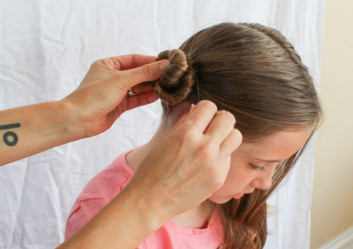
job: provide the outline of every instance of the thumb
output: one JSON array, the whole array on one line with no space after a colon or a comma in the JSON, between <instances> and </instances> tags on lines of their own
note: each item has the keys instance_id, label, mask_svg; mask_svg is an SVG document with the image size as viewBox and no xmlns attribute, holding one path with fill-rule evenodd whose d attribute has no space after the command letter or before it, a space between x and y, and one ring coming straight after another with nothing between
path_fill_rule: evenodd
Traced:
<instances>
[{"instance_id":1,"label":"thumb","mask_svg":"<svg viewBox=\"0 0 353 249\"><path fill-rule=\"evenodd\" d=\"M152 81L158 79L161 75L164 69L169 65L169 61L167 60L163 60L159 61L148 64L135 68L127 70L121 71L119 71L119 74L124 77L124 82L121 83L126 86L127 90L137 84L148 81Z\"/></svg>"}]
</instances>

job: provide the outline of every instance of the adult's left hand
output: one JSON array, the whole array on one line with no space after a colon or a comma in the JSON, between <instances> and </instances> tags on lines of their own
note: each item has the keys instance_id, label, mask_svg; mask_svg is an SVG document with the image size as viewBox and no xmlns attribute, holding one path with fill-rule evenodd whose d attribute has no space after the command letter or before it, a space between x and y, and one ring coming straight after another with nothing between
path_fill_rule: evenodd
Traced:
<instances>
[{"instance_id":1,"label":"adult's left hand","mask_svg":"<svg viewBox=\"0 0 353 249\"><path fill-rule=\"evenodd\" d=\"M88 137L96 135L110 128L116 119L125 111L140 106L151 103L158 99L153 90L151 84L145 83L141 84L139 83L155 80L159 78L163 70L169 63L167 60L155 62L155 57L134 54L108 58L99 60L93 63L88 72L79 86L75 91L62 100L71 107L77 115L76 121L77 125L76 127L83 132L82 137ZM127 91L132 88L134 96L128 96Z\"/></svg>"}]
</instances>

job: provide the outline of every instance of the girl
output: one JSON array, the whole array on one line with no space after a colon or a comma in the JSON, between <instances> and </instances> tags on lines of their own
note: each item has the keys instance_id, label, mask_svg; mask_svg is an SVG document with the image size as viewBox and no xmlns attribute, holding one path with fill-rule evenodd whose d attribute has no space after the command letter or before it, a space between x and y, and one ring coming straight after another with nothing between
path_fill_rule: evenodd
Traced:
<instances>
[{"instance_id":1,"label":"girl","mask_svg":"<svg viewBox=\"0 0 353 249\"><path fill-rule=\"evenodd\" d=\"M161 52L156 60L168 59L170 64L164 71L160 80L152 82L156 93L161 99L164 113L162 122L157 132L148 143L121 155L108 167L89 182L75 203L67 222L66 239L78 230L126 186L144 158L162 135L168 131L190 108L194 104L204 99L210 100L216 104L219 110L231 112L236 118L236 126L243 136L243 141L239 148L232 155L230 171L223 186L209 197L207 201L192 209L173 218L143 242L138 248L263 248L267 237L266 210L266 200L296 162L319 123L321 116L320 104L310 75L292 46L278 31L256 24L241 24L223 23L200 31L187 40L179 49ZM175 188L185 188L188 186L175 186Z\"/></svg>"}]
</instances>

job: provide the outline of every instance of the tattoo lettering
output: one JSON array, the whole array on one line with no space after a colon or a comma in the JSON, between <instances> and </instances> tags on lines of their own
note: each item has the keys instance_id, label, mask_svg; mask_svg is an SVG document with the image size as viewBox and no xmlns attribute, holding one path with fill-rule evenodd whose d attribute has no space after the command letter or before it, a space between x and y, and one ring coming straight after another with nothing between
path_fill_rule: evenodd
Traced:
<instances>
[{"instance_id":1,"label":"tattoo lettering","mask_svg":"<svg viewBox=\"0 0 353 249\"><path fill-rule=\"evenodd\" d=\"M3 139L4 143L8 146L14 146L16 145L18 141L18 137L16 133L12 131L8 131L3 134ZM6 130L16 128L22 127L20 123L12 123L14 124L0 125L0 130Z\"/></svg>"}]
</instances>

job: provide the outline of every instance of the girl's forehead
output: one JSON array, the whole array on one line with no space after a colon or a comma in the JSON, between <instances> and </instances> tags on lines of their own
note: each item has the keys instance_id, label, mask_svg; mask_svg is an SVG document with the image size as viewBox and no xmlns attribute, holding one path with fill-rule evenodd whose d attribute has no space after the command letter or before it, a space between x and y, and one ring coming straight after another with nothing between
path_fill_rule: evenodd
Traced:
<instances>
[{"instance_id":1,"label":"girl's forehead","mask_svg":"<svg viewBox=\"0 0 353 249\"><path fill-rule=\"evenodd\" d=\"M243 142L239 148L239 152L243 153L250 157L267 161L282 161L287 159L298 151L307 141L312 133L312 129L302 129L304 130L290 131L280 131L270 135L264 137L258 140L251 142Z\"/></svg>"}]
</instances>

